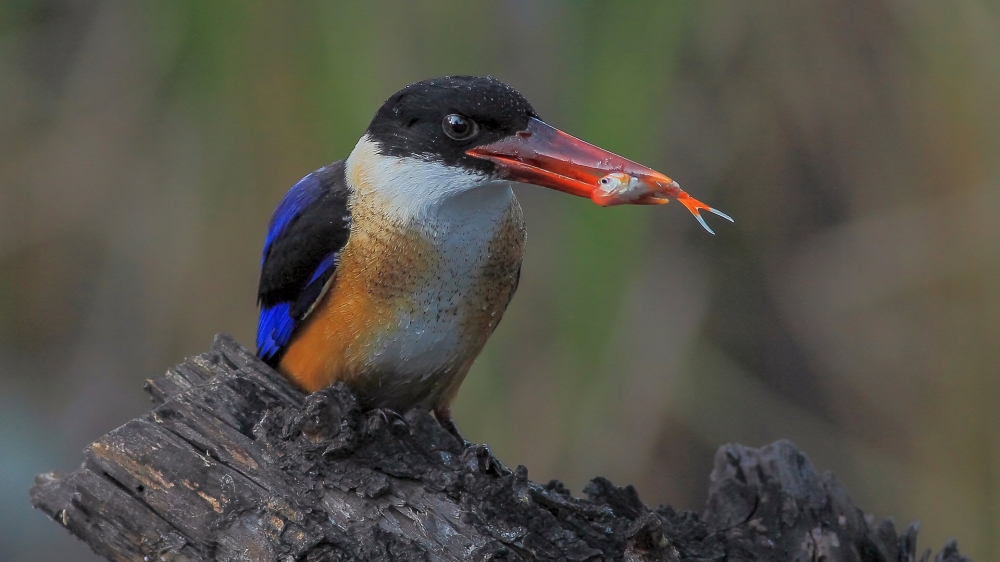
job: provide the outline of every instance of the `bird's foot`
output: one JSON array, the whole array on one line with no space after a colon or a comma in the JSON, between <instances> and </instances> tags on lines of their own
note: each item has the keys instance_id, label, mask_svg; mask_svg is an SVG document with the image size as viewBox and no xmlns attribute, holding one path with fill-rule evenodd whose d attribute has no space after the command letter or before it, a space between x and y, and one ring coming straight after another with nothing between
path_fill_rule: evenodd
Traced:
<instances>
[{"instance_id":1,"label":"bird's foot","mask_svg":"<svg viewBox=\"0 0 1000 562\"><path fill-rule=\"evenodd\" d=\"M463 464L471 471L487 474L493 474L497 476L504 476L510 474L511 470L504 465L500 460L495 457L490 449L485 444L478 444L466 443L461 456Z\"/></svg>"},{"instance_id":2,"label":"bird's foot","mask_svg":"<svg viewBox=\"0 0 1000 562\"><path fill-rule=\"evenodd\" d=\"M388 427L391 433L395 434L410 433L410 426L408 421L403 415L396 411L388 408L375 408L369 412L367 420L367 428L369 434L375 434L383 428Z\"/></svg>"},{"instance_id":3,"label":"bird's foot","mask_svg":"<svg viewBox=\"0 0 1000 562\"><path fill-rule=\"evenodd\" d=\"M443 407L432 410L440 426L453 436L461 446L463 450L473 445L469 441L465 439L458 429L451 415L450 407Z\"/></svg>"},{"instance_id":4,"label":"bird's foot","mask_svg":"<svg viewBox=\"0 0 1000 562\"><path fill-rule=\"evenodd\" d=\"M486 445L473 443L466 440L459 431L451 415L449 407L434 409L434 414L442 428L449 432L458 441L462 448L462 457L469 466L480 472L494 474L500 476L511 473L510 469L497 459Z\"/></svg>"}]
</instances>

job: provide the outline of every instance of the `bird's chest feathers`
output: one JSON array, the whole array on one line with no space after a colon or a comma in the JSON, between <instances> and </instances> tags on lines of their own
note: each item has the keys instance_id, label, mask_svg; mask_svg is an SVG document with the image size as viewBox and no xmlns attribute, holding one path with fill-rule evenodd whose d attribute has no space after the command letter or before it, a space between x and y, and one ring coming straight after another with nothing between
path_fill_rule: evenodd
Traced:
<instances>
[{"instance_id":1,"label":"bird's chest feathers","mask_svg":"<svg viewBox=\"0 0 1000 562\"><path fill-rule=\"evenodd\" d=\"M366 403L401 408L424 402L430 404L447 403L502 316L516 287L525 239L522 212L508 184L492 182L484 176L421 160L381 156L364 137L346 161L345 178L350 189L351 229L328 292L300 328L281 362L281 369L304 388L314 391L340 379L351 384Z\"/></svg>"},{"instance_id":2,"label":"bird's chest feathers","mask_svg":"<svg viewBox=\"0 0 1000 562\"><path fill-rule=\"evenodd\" d=\"M373 208L365 209L360 204L354 211L356 215L371 213L370 220L356 220L352 240L357 242L356 251L365 262L366 292L372 300L372 307L384 311L382 325L367 338L362 360L371 368L420 377L433 377L442 373L464 369L475 357L499 321L514 289L523 251L524 233L521 210L508 185L491 185L450 196L429 209L407 216L374 199Z\"/></svg>"}]
</instances>

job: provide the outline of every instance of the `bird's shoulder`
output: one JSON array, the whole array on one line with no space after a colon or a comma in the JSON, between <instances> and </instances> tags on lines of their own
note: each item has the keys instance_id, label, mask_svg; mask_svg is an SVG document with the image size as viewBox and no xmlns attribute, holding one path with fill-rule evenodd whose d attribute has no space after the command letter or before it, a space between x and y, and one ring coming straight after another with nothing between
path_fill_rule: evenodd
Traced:
<instances>
[{"instance_id":1,"label":"bird's shoulder","mask_svg":"<svg viewBox=\"0 0 1000 562\"><path fill-rule=\"evenodd\" d=\"M350 201L351 191L345 177L344 161L338 161L313 172L300 180L285 195L272 214L264 244L257 298L261 309L257 335L258 355L272 363L279 359L297 326L322 296L336 273L340 255L350 235L351 224Z\"/></svg>"},{"instance_id":2,"label":"bird's shoulder","mask_svg":"<svg viewBox=\"0 0 1000 562\"><path fill-rule=\"evenodd\" d=\"M273 213L268 228L263 250L260 283L258 289L258 301L263 306L296 299L302 290L319 273L316 269L342 250L350 235L351 217L349 206L350 190L345 178L344 161L339 161L314 171L303 178L288 191Z\"/></svg>"}]
</instances>

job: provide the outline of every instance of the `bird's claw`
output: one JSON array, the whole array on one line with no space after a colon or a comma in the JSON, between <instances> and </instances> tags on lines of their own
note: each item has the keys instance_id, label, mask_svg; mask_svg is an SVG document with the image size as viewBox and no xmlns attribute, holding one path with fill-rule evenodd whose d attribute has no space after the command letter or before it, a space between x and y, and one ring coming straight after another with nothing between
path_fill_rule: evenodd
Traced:
<instances>
[{"instance_id":1,"label":"bird's claw","mask_svg":"<svg viewBox=\"0 0 1000 562\"><path fill-rule=\"evenodd\" d=\"M511 470L504 465L500 460L496 458L488 447L483 444L477 444L467 443L463 450L462 455L463 463L471 470L486 474L493 474L499 476L504 476L510 474Z\"/></svg>"},{"instance_id":2,"label":"bird's claw","mask_svg":"<svg viewBox=\"0 0 1000 562\"><path fill-rule=\"evenodd\" d=\"M368 419L368 424L369 433L374 433L383 427L389 427L393 433L409 433L410 429L409 422L403 415L396 411L389 408L375 408L370 413Z\"/></svg>"},{"instance_id":3,"label":"bird's claw","mask_svg":"<svg viewBox=\"0 0 1000 562\"><path fill-rule=\"evenodd\" d=\"M472 445L460 432L451 415L450 407L442 407L433 409L434 415L440 426L444 429L456 439L460 445L463 451Z\"/></svg>"}]
</instances>

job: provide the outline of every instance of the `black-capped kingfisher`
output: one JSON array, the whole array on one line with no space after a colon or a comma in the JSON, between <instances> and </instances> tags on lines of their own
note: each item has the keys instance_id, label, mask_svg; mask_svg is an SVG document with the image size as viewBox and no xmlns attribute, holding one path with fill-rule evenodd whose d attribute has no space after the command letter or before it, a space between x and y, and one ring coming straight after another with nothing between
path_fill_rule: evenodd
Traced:
<instances>
[{"instance_id":1,"label":"black-capped kingfisher","mask_svg":"<svg viewBox=\"0 0 1000 562\"><path fill-rule=\"evenodd\" d=\"M714 210L685 195L667 176L567 135L542 121L527 100L513 88L493 78L458 76L423 81L403 88L383 104L348 157L309 174L289 190L272 214L264 245L257 301L261 308L256 342L258 355L304 391L313 392L342 380L354 389L363 407L402 411L421 406L432 410L440 423L463 442L451 418L450 405L472 364L501 319L518 285L525 242L523 215L510 183L529 183L588 198L602 204L614 204L600 188L602 178L611 174L642 179L683 203L699 218L698 209ZM665 203L666 195L652 196L620 202Z\"/></svg>"}]
</instances>

